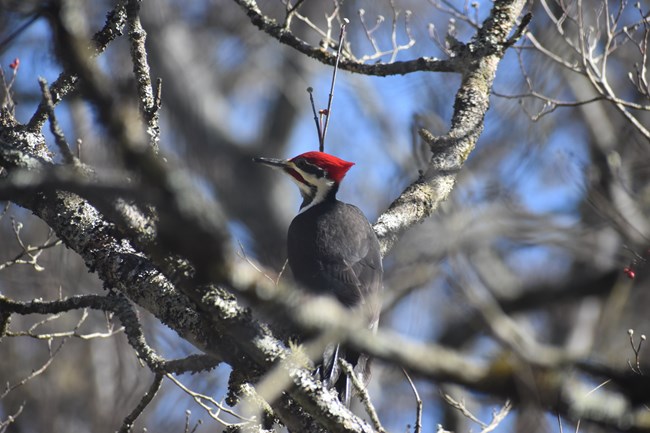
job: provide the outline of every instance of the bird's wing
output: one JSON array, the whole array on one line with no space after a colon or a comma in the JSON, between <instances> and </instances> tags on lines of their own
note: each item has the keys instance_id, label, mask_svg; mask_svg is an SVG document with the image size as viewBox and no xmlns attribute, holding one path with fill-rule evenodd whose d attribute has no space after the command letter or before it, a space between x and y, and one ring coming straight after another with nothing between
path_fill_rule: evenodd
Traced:
<instances>
[{"instance_id":1,"label":"bird's wing","mask_svg":"<svg viewBox=\"0 0 650 433\"><path fill-rule=\"evenodd\" d=\"M370 311L376 310L378 315L378 308L372 309L373 303L381 290L383 273L382 264L376 237L368 222L367 228L355 233L345 233L347 250L341 249L338 261L327 264L330 289L343 304L349 307L361 306ZM368 317L372 321L376 321L376 317Z\"/></svg>"}]
</instances>

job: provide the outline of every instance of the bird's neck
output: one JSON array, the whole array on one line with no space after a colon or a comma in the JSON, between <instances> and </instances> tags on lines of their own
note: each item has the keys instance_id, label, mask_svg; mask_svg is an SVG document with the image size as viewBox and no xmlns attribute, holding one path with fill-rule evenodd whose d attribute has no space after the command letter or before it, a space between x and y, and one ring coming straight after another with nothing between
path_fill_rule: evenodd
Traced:
<instances>
[{"instance_id":1,"label":"bird's neck","mask_svg":"<svg viewBox=\"0 0 650 433\"><path fill-rule=\"evenodd\" d=\"M303 201L300 207L300 214L311 208L320 204L335 201L339 187L339 183L334 182L327 184L311 185L307 188L300 188Z\"/></svg>"}]
</instances>

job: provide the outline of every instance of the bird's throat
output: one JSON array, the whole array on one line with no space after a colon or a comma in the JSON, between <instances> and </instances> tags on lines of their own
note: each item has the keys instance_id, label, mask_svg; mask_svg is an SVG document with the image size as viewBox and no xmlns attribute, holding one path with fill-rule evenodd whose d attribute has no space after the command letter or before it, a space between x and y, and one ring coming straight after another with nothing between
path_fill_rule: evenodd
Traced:
<instances>
[{"instance_id":1,"label":"bird's throat","mask_svg":"<svg viewBox=\"0 0 650 433\"><path fill-rule=\"evenodd\" d=\"M338 184L334 183L330 183L332 184L311 185L307 188L300 187L300 191L303 199L303 201L300 207L300 214L311 208L321 203L336 199L336 194L338 190Z\"/></svg>"}]
</instances>

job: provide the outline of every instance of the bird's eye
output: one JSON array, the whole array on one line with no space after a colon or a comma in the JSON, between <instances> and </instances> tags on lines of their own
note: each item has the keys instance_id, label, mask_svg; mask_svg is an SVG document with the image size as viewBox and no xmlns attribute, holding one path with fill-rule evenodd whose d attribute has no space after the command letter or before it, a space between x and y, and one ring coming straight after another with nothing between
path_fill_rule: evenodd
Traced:
<instances>
[{"instance_id":1,"label":"bird's eye","mask_svg":"<svg viewBox=\"0 0 650 433\"><path fill-rule=\"evenodd\" d=\"M315 176L318 178L325 176L325 171L320 167L316 165L311 163L304 159L299 159L294 162L298 168L305 172Z\"/></svg>"}]
</instances>

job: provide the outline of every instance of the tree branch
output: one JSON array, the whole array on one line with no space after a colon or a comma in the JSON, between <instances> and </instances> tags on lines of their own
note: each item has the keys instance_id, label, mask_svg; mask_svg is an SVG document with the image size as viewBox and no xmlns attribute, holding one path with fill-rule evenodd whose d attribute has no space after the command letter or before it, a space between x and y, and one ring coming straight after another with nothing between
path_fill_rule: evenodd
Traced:
<instances>
[{"instance_id":1,"label":"tree branch","mask_svg":"<svg viewBox=\"0 0 650 433\"><path fill-rule=\"evenodd\" d=\"M147 127L147 134L150 139L150 143L154 151L158 153L158 145L160 138L160 128L158 122L159 118L160 100L160 83L158 83L157 95L154 94L145 44L146 38L146 32L142 26L139 15L141 0L128 0L126 9L127 15L127 21L129 29L129 39L131 43L131 56L133 64L133 70L136 80L141 110Z\"/></svg>"},{"instance_id":2,"label":"tree branch","mask_svg":"<svg viewBox=\"0 0 650 433\"><path fill-rule=\"evenodd\" d=\"M104 27L93 36L94 50L94 56L97 56L104 52L110 43L118 37L122 35L123 28L126 22L126 0L119 0L114 9L109 12ZM78 82L78 77L63 71L50 87L50 91L52 98L51 106L53 106L60 102L64 97L75 89ZM27 128L35 132L41 129L44 123L47 119L48 111L48 102L43 98L36 111L28 123Z\"/></svg>"},{"instance_id":3,"label":"tree branch","mask_svg":"<svg viewBox=\"0 0 650 433\"><path fill-rule=\"evenodd\" d=\"M250 311L239 306L232 295L218 288L207 289L197 286L184 288L192 299L182 293L146 258L127 241L115 238L112 225L103 219L97 210L86 201L71 193L58 191L50 193L31 194L14 200L20 205L31 210L51 227L65 244L80 254L91 271L96 271L101 279L153 314L183 337L207 353L225 360L236 370L248 371L253 368L261 372L268 371L291 353L263 327L251 317ZM294 385L291 395L307 413L297 409L294 403L284 400L275 402L274 409L289 428L298 431L322 431L321 425L334 432L370 432L370 427L350 412L305 369L292 367L289 374ZM46 152L40 152L44 137L39 133L34 133L15 123L7 111L3 110L0 114L0 163L10 172L17 168L37 170L50 159ZM212 266L219 263L217 257L209 255L201 258ZM30 151L39 152L40 157L30 155ZM178 227L178 220L170 227Z\"/></svg>"},{"instance_id":4,"label":"tree branch","mask_svg":"<svg viewBox=\"0 0 650 433\"><path fill-rule=\"evenodd\" d=\"M143 396L139 403L133 410L124 420L122 426L118 432L121 433L129 433L131 430L136 419L138 418L153 399L162 385L162 381L164 376L160 373L156 373L154 380L147 392Z\"/></svg>"},{"instance_id":5,"label":"tree branch","mask_svg":"<svg viewBox=\"0 0 650 433\"><path fill-rule=\"evenodd\" d=\"M439 72L460 72L460 66L455 59L443 60L433 58L422 57L408 61L400 61L389 63L366 64L342 58L339 64L340 69L359 74L379 76L402 75L418 71ZM268 35L306 55L325 64L333 66L336 62L336 56L318 47L312 46L298 38L287 28L261 12L255 0L235 0L244 10L253 24Z\"/></svg>"},{"instance_id":6,"label":"tree branch","mask_svg":"<svg viewBox=\"0 0 650 433\"><path fill-rule=\"evenodd\" d=\"M485 115L489 107L489 96L499 63L509 43L508 35L513 29L525 3L523 0L496 0L489 16L484 22L473 39L462 51L463 62L467 67L462 70L462 83L456 95L450 130L444 136L436 137L426 130L421 130L420 135L430 147L433 155L426 171L400 195L380 217L373 227L379 238L383 255L390 250L402 232L430 216L452 191L458 173L474 148L483 129Z\"/></svg>"},{"instance_id":7,"label":"tree branch","mask_svg":"<svg viewBox=\"0 0 650 433\"><path fill-rule=\"evenodd\" d=\"M129 302L124 296L117 294L107 296L93 295L80 295L53 301L34 300L29 302L17 302L0 294L0 316L9 318L11 314L56 314L73 310L87 308L115 313L124 327L129 343L134 349L141 360L155 373L172 373L197 372L216 367L221 360L212 356L200 355L193 355L186 358L168 361L156 354L154 350L146 343L140 322L135 311Z\"/></svg>"}]
</instances>

